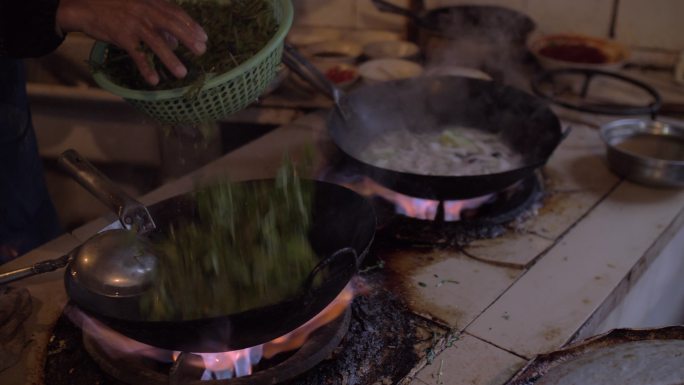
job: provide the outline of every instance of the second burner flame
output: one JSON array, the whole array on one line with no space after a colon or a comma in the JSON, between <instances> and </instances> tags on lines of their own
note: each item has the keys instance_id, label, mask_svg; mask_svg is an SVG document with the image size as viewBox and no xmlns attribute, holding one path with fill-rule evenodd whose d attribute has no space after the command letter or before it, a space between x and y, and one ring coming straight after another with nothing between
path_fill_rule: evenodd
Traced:
<instances>
[{"instance_id":1,"label":"second burner flame","mask_svg":"<svg viewBox=\"0 0 684 385\"><path fill-rule=\"evenodd\" d=\"M366 176L359 181L344 184L345 186L366 197L378 196L390 202L395 204L397 213L412 218L433 221L439 219L449 222L455 222L461 220L465 210L475 209L494 200L497 194L492 194L471 199L446 201L444 203L444 218L436 218L439 210L440 201L434 200L416 198L401 194L381 185Z\"/></svg>"}]
</instances>

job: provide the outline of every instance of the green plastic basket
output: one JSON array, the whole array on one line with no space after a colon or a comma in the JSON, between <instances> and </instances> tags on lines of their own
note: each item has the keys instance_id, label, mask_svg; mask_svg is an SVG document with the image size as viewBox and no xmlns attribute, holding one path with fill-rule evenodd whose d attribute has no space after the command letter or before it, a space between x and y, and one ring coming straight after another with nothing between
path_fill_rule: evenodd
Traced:
<instances>
[{"instance_id":1,"label":"green plastic basket","mask_svg":"<svg viewBox=\"0 0 684 385\"><path fill-rule=\"evenodd\" d=\"M93 78L101 88L121 97L146 114L163 124L197 124L219 120L244 109L258 98L274 79L281 62L284 40L292 25L294 11L290 0L272 0L274 14L279 27L273 38L257 54L234 69L207 80L198 95L191 98L185 97L189 87L157 91L145 91L128 89L115 84L101 72L94 73ZM108 50L108 43L96 42L91 50L90 59L95 65L102 63Z\"/></svg>"}]
</instances>

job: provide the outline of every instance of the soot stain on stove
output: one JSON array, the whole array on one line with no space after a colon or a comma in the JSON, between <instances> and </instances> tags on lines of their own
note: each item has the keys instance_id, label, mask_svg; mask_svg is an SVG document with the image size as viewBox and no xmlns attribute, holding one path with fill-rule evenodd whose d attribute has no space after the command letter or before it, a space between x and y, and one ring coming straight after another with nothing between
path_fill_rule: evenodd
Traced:
<instances>
[{"instance_id":1,"label":"soot stain on stove","mask_svg":"<svg viewBox=\"0 0 684 385\"><path fill-rule=\"evenodd\" d=\"M371 284L372 290L369 295L358 297L352 307L352 320L350 329L330 360L323 361L317 368L295 379L287 384L307 385L322 384L394 384L404 379L419 362L425 352L420 350L430 348L423 346L426 339L430 339L433 334L445 334L444 330L413 314L409 311L396 294ZM382 279L380 274L373 274L374 277L367 276L368 281Z\"/></svg>"},{"instance_id":2,"label":"soot stain on stove","mask_svg":"<svg viewBox=\"0 0 684 385\"><path fill-rule=\"evenodd\" d=\"M67 316L61 315L54 328L53 335L48 343L47 356L45 368L45 385L56 384L87 385L120 385L121 383L114 380L101 371L93 359L89 356L84 347L82 334L81 330L70 321Z\"/></svg>"},{"instance_id":3,"label":"soot stain on stove","mask_svg":"<svg viewBox=\"0 0 684 385\"><path fill-rule=\"evenodd\" d=\"M443 290L439 288L445 285L456 285L461 284L446 276L432 275L423 281L416 282L415 276L431 266L453 258L468 258L463 255L455 255L453 250L434 248L429 250L425 248L417 248L408 250L385 250L376 253L385 263L386 286L402 298L404 302L412 312L447 328L454 328L466 314L455 308L446 308L438 306L431 306L429 301L425 301L422 292L426 290ZM447 317L452 322L446 321Z\"/></svg>"},{"instance_id":4,"label":"soot stain on stove","mask_svg":"<svg viewBox=\"0 0 684 385\"><path fill-rule=\"evenodd\" d=\"M352 316L348 332L330 357L322 361L313 369L295 378L281 383L288 385L328 385L347 384L351 385L396 384L414 375L416 370L429 363L437 352L440 341L444 341L448 332L446 328L411 312L400 296L387 288L387 277L382 268L363 275L368 285L368 292L356 298L352 304ZM58 320L48 347L48 354L45 369L46 385L80 384L118 385L123 384L104 373L85 350L81 330L74 325L64 315ZM221 382L230 385L230 380Z\"/></svg>"}]
</instances>

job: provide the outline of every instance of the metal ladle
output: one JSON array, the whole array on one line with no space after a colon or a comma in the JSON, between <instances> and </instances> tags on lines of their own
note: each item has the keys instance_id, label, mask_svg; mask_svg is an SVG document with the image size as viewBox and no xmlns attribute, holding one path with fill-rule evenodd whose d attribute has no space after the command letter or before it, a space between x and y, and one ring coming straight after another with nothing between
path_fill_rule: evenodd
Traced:
<instances>
[{"instance_id":1,"label":"metal ladle","mask_svg":"<svg viewBox=\"0 0 684 385\"><path fill-rule=\"evenodd\" d=\"M68 267L67 279L97 295L108 297L137 297L151 287L157 264L157 259L148 241L137 234L128 230L118 229L105 231L97 234L67 254L59 258L37 263L29 267L6 273L0 275L0 285L16 281L28 277L53 271L63 267Z\"/></svg>"},{"instance_id":2,"label":"metal ladle","mask_svg":"<svg viewBox=\"0 0 684 385\"><path fill-rule=\"evenodd\" d=\"M330 80L295 48L285 43L282 60L285 65L307 82L333 100L336 109L346 122L352 122L355 116L353 109L347 100L345 92L338 87Z\"/></svg>"},{"instance_id":3,"label":"metal ladle","mask_svg":"<svg viewBox=\"0 0 684 385\"><path fill-rule=\"evenodd\" d=\"M72 281L67 283L86 289L95 296L116 297L137 297L149 288L152 283L157 264L157 258L144 235L154 230L156 226L146 207L128 195L74 150L68 150L59 157L58 162L74 179L118 215L120 222L124 229L103 231L62 257L38 263L32 266L0 275L0 284L6 284L27 277L56 270L70 265L65 279Z\"/></svg>"}]
</instances>

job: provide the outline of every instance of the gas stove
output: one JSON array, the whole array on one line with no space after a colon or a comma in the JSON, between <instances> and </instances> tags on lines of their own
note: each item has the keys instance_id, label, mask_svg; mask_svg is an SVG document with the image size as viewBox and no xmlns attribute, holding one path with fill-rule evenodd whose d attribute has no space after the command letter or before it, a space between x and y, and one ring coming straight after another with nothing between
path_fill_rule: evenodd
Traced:
<instances>
[{"instance_id":1,"label":"gas stove","mask_svg":"<svg viewBox=\"0 0 684 385\"><path fill-rule=\"evenodd\" d=\"M359 295L350 306L354 290L347 288L334 303L317 317L303 327L283 337L258 347L232 352L210 354L166 351L141 344L115 332L69 305L55 325L49 344L45 369L45 384L227 384L293 384L348 383L349 377L358 384L396 383L406 376L419 359L417 352L432 348L433 340L448 334L447 329L411 313L397 296L383 288L385 277L371 269L355 280L354 286Z\"/></svg>"},{"instance_id":2,"label":"gas stove","mask_svg":"<svg viewBox=\"0 0 684 385\"><path fill-rule=\"evenodd\" d=\"M564 124L574 129L540 173L494 197L483 197L465 202L416 201L410 197L402 197L331 161L324 113L311 113L142 198L147 205L191 189L195 182L227 175L236 180L272 177L284 153L299 154L314 146L318 149L319 177L369 194L379 215L378 236L360 275L371 289L351 303L348 327L344 315L318 331L334 330L317 351L322 360L290 378L278 378L277 383L346 383L351 384L392 383L421 385L446 383L503 384L532 356L555 349L572 340L602 331L633 287L668 250L679 250L684 224L684 195L681 191L649 189L623 181L608 170L596 128L610 118L563 112ZM126 383L104 367L93 343L63 316L66 301L60 272L24 281L17 286L27 288L33 299L33 313L24 324L26 348L19 362L0 373L1 383ZM112 222L111 217L100 219L1 268L2 272L60 255ZM198 356L184 351L183 364L156 362L154 372L168 382L170 373L202 379L206 369L197 369ZM304 350L306 346L255 366L255 373L276 368ZM248 377L212 381L247 381Z\"/></svg>"},{"instance_id":3,"label":"gas stove","mask_svg":"<svg viewBox=\"0 0 684 385\"><path fill-rule=\"evenodd\" d=\"M501 191L484 196L460 200L434 200L411 197L394 191L365 175L338 150L328 149L325 155L325 165L318 173L319 179L347 187L370 200L374 207L378 222L379 240L396 241L411 245L463 247L475 239L495 238L505 233L507 228L513 223L522 221L534 215L543 204L545 193L545 181L541 173L522 180Z\"/></svg>"}]
</instances>

